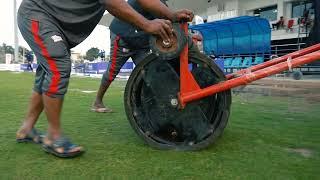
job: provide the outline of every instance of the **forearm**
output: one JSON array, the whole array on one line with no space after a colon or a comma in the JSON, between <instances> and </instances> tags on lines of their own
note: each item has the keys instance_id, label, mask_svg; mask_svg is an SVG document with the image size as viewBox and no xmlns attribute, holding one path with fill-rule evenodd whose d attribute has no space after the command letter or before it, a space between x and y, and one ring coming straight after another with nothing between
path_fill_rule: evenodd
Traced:
<instances>
[{"instance_id":1,"label":"forearm","mask_svg":"<svg viewBox=\"0 0 320 180\"><path fill-rule=\"evenodd\" d=\"M172 11L164 4L159 0L137 0L137 1L143 9L153 14L154 14L160 18L168 19L169 20L174 21L174 12Z\"/></svg>"},{"instance_id":2,"label":"forearm","mask_svg":"<svg viewBox=\"0 0 320 180\"><path fill-rule=\"evenodd\" d=\"M133 9L126 1L122 0L105 0L106 9L109 13L118 18L124 21L134 25L142 29L144 29L145 26L148 20L140 14Z\"/></svg>"},{"instance_id":3,"label":"forearm","mask_svg":"<svg viewBox=\"0 0 320 180\"><path fill-rule=\"evenodd\" d=\"M128 23L132 24L141 29L147 33L160 36L162 39L170 41L170 37L173 35L172 32L172 25L170 21L169 20L159 19L149 20L144 17L133 9L126 1L122 0L105 0L105 7L111 14L120 19Z\"/></svg>"}]
</instances>

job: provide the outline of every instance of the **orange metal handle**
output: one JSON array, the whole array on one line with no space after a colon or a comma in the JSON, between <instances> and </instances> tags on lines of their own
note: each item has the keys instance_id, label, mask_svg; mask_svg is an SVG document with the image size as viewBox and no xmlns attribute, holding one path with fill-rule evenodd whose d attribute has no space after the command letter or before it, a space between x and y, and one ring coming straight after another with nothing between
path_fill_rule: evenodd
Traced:
<instances>
[{"instance_id":1,"label":"orange metal handle","mask_svg":"<svg viewBox=\"0 0 320 180\"><path fill-rule=\"evenodd\" d=\"M180 92L178 95L179 98L185 94L191 92L195 91L200 90L200 87L194 78L192 74L189 70L188 65L189 61L188 59L189 55L188 46L188 40L187 43L184 48L180 55ZM181 27L184 31L187 37L188 37L188 25L187 23L183 23L182 22ZM181 101L180 102L180 108L184 108L186 104Z\"/></svg>"},{"instance_id":2,"label":"orange metal handle","mask_svg":"<svg viewBox=\"0 0 320 180\"><path fill-rule=\"evenodd\" d=\"M283 62L263 69L243 75L240 77L229 80L226 81L206 88L195 91L190 91L189 93L183 94L180 97L180 102L184 104L210 96L214 94L228 90L242 85L245 85L259 79L261 79L269 76L289 69L291 65L292 68L300 66L304 64L307 64L320 59L320 51L318 51L290 60L290 64L287 62Z\"/></svg>"},{"instance_id":3,"label":"orange metal handle","mask_svg":"<svg viewBox=\"0 0 320 180\"><path fill-rule=\"evenodd\" d=\"M184 108L187 103L207 97L217 93L221 92L243 85L245 85L254 81L289 69L313 62L320 59L320 44L315 45L310 47L284 56L252 67L244 70L239 71L233 74L227 76L227 81L202 89L198 85L188 68L188 43L181 53L180 58L180 91L178 94L180 104L180 108ZM181 27L188 37L188 23L182 23ZM288 59L292 59L289 62Z\"/></svg>"}]
</instances>

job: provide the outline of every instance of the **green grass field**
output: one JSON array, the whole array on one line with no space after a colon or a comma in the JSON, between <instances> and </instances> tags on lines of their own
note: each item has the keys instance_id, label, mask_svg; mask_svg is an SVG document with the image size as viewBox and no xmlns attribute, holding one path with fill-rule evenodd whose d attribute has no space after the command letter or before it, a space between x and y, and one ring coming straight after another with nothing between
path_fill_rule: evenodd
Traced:
<instances>
[{"instance_id":1,"label":"green grass field","mask_svg":"<svg viewBox=\"0 0 320 180\"><path fill-rule=\"evenodd\" d=\"M95 93L84 93L80 91L95 91L99 84L100 79L80 78L72 78L69 91L65 101L63 115L63 126L65 134L75 142L82 145L87 149L87 153L80 158L65 160L54 157L43 152L40 146L32 144L16 144L15 139L15 134L24 116L31 91L34 75L26 73L17 74L9 72L0 72L0 170L0 179L34 180L39 179L190 179L279 179L320 179L319 171L320 167L320 102L309 103L301 99L285 97L274 97L243 95L234 96L230 121L221 139L208 149L198 152L182 152L154 150L147 146L139 139L131 128L126 118L123 106L123 93L125 82L121 81L114 82L106 99L115 112L111 114L97 114L89 112L89 108L94 99ZM42 131L46 130L46 118L42 115L37 126Z\"/></svg>"}]
</instances>

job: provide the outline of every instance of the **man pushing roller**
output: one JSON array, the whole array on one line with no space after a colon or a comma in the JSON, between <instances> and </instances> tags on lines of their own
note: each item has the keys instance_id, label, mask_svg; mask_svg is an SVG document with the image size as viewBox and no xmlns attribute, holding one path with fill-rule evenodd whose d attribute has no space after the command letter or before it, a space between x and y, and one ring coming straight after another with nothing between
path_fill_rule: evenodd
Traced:
<instances>
[{"instance_id":1,"label":"man pushing roller","mask_svg":"<svg viewBox=\"0 0 320 180\"><path fill-rule=\"evenodd\" d=\"M148 33L158 35L167 40L172 36L172 29L170 21L161 19L149 20L137 12L123 0L24 0L19 8L18 17L18 25L23 36L37 57L39 65L36 72L34 88L26 117L22 125L18 131L16 138L18 142L29 142L42 143L43 147L45 151L62 158L79 156L84 152L83 148L74 144L69 140L62 136L62 131L60 123L60 118L64 95L66 94L71 70L70 49L82 42L92 31L101 19L106 9L112 14L120 19L136 26ZM46 137L42 139L34 127L42 111L45 111L48 121L48 132ZM157 11L158 8L155 2L146 0L148 10L157 12L160 17L167 17L166 11Z\"/></svg>"},{"instance_id":2,"label":"man pushing roller","mask_svg":"<svg viewBox=\"0 0 320 180\"><path fill-rule=\"evenodd\" d=\"M97 94L96 99L91 109L92 111L101 113L112 112L111 109L104 105L103 98L108 88L119 72L122 67L126 62L131 57L136 65L147 56L150 51L149 42L150 35L145 32L140 28L132 24L126 22L115 17L110 26L111 36L111 62L107 70L103 75L102 81ZM146 18L150 20L158 18L162 18L167 19L171 21L192 21L193 17L193 13L188 10L182 10L175 12L172 11L167 7L166 2L168 0L128 0L128 2L132 7L134 9Z\"/></svg>"}]
</instances>

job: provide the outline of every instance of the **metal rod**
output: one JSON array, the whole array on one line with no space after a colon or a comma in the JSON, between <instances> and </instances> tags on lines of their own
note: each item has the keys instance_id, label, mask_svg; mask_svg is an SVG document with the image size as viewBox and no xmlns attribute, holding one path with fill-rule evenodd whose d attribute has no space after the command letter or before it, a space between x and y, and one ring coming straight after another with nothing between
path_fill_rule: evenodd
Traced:
<instances>
[{"instance_id":1,"label":"metal rod","mask_svg":"<svg viewBox=\"0 0 320 180\"><path fill-rule=\"evenodd\" d=\"M299 51L294 52L278 58L268 61L264 63L253 66L247 69L241 70L232 74L226 75L227 79L231 79L235 77L240 76L244 74L248 71L248 69L252 72L274 65L285 61L289 58L291 58L293 59L310 53L315 51L320 50L320 43L315 45L314 45Z\"/></svg>"},{"instance_id":2,"label":"metal rod","mask_svg":"<svg viewBox=\"0 0 320 180\"><path fill-rule=\"evenodd\" d=\"M309 54L284 62L253 72L251 72L247 74L245 74L240 77L229 80L200 90L194 91L179 96L180 103L184 104L210 96L214 94L228 90L242 85L245 85L252 82L269 76L289 69L292 68L303 65L303 64L307 64L320 59L320 51L317 51L310 54Z\"/></svg>"}]
</instances>

